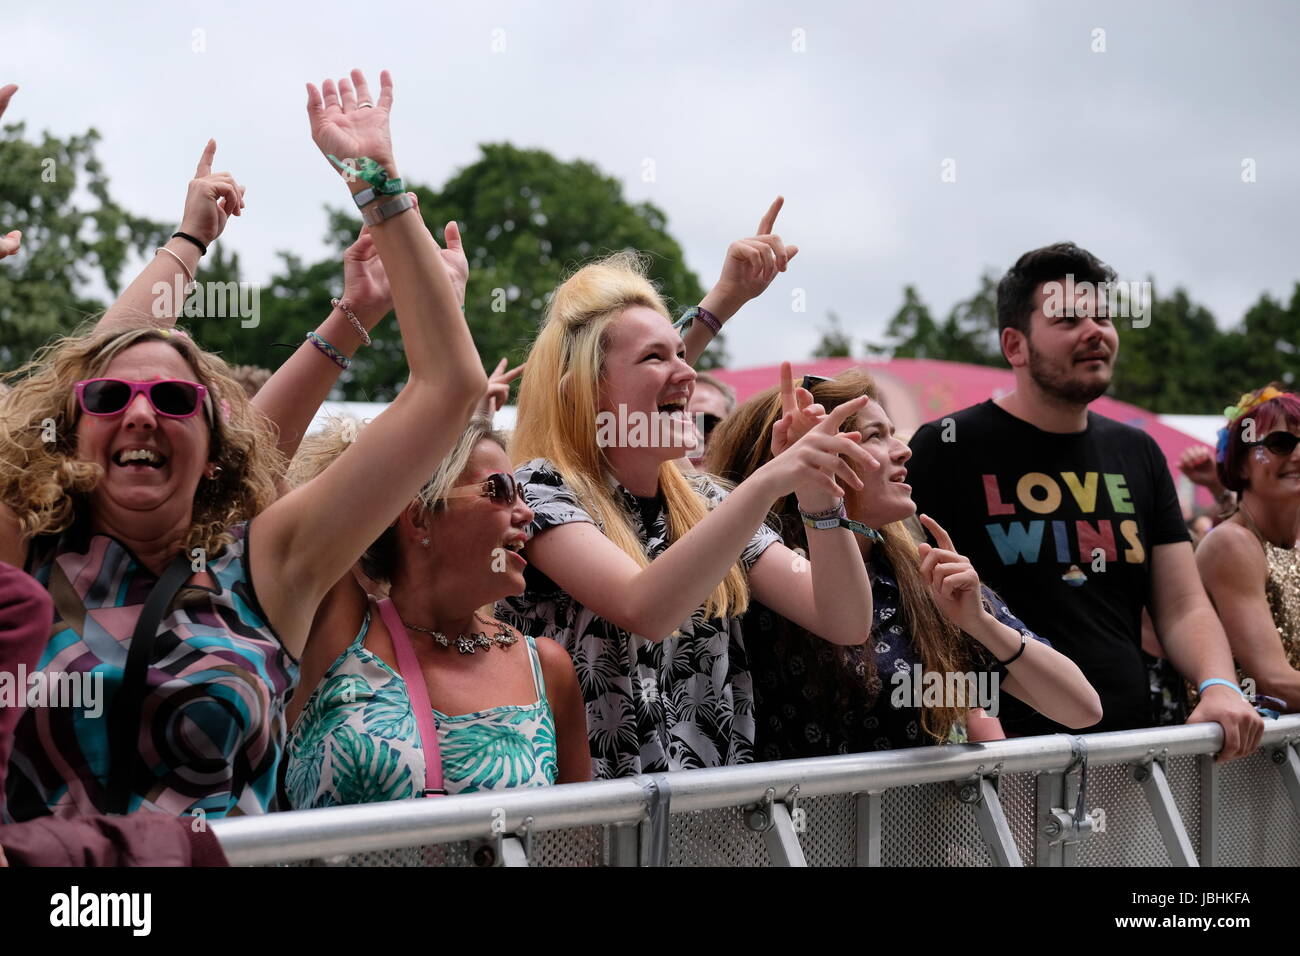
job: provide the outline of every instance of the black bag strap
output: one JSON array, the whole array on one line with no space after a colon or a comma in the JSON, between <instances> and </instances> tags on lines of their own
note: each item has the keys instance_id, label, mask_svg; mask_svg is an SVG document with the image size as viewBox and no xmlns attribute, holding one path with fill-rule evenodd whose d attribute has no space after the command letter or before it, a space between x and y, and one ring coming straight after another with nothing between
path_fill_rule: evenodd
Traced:
<instances>
[{"instance_id":1,"label":"black bag strap","mask_svg":"<svg viewBox=\"0 0 1300 956\"><path fill-rule=\"evenodd\" d=\"M182 551L169 564L150 592L133 633L120 688L115 696L109 715L109 768L107 813L127 814L133 782L140 757L138 751L140 717L148 668L152 660L157 631L175 595L194 572L187 556Z\"/></svg>"}]
</instances>

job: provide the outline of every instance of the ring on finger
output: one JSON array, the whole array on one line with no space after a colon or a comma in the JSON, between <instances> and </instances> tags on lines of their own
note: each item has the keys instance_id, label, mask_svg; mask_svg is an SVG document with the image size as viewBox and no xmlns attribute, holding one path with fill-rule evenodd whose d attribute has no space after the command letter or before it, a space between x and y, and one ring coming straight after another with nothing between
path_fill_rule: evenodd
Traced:
<instances>
[{"instance_id":1,"label":"ring on finger","mask_svg":"<svg viewBox=\"0 0 1300 956\"><path fill-rule=\"evenodd\" d=\"M357 104L357 109L372 108L374 107L374 103L370 101L362 101Z\"/></svg>"}]
</instances>

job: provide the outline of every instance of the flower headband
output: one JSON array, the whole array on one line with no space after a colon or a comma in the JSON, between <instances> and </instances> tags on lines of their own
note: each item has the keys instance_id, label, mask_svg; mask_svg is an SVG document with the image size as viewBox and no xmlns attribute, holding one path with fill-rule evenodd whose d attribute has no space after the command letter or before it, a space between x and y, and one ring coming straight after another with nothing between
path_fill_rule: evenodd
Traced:
<instances>
[{"instance_id":1,"label":"flower headband","mask_svg":"<svg viewBox=\"0 0 1300 956\"><path fill-rule=\"evenodd\" d=\"M1272 386L1268 386L1253 392L1244 393L1235 404L1225 408L1223 413L1227 419L1227 424L1219 430L1216 451L1216 461L1223 463L1226 459L1231 427L1235 421L1259 405L1288 394Z\"/></svg>"}]
</instances>

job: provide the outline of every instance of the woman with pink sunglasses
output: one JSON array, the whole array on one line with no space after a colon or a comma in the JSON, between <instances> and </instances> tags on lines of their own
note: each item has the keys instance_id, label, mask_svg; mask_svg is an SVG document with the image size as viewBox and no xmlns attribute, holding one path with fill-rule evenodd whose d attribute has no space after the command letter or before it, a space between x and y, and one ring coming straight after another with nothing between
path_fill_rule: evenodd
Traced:
<instances>
[{"instance_id":1,"label":"woman with pink sunglasses","mask_svg":"<svg viewBox=\"0 0 1300 956\"><path fill-rule=\"evenodd\" d=\"M318 330L285 367L257 409L247 402L224 362L152 317L139 318L153 284L177 266L190 279L194 257L242 207L242 190L225 174L211 174L211 143L186 204L198 210L93 333L55 342L26 366L0 408L0 560L25 569L47 588L56 609L40 664L47 684L82 689L78 703L28 700L7 779L12 818L153 809L173 814L239 815L271 809L283 744L285 703L295 683L314 614L324 595L393 520L455 441L487 386L440 251L400 185L388 128L393 86L386 72L374 102L359 70L350 79L307 87L312 136L324 155L370 177L347 177L392 290L411 375L395 401L355 442L354 451L317 480L280 497L281 454L295 444L320 392L292 397L294 381L314 377L307 363L347 364L343 351ZM386 494L373 493L380 462Z\"/></svg>"}]
</instances>

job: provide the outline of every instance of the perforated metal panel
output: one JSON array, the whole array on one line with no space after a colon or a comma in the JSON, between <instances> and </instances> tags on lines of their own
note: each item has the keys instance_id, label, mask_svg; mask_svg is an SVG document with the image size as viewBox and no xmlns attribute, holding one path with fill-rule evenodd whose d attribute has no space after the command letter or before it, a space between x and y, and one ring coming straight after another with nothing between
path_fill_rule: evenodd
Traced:
<instances>
[{"instance_id":1,"label":"perforated metal panel","mask_svg":"<svg viewBox=\"0 0 1300 956\"><path fill-rule=\"evenodd\" d=\"M1178 809L1192 847L1199 858L1200 850L1200 790L1199 767L1195 756L1168 757L1165 766L1166 773L1171 792Z\"/></svg>"},{"instance_id":2,"label":"perforated metal panel","mask_svg":"<svg viewBox=\"0 0 1300 956\"><path fill-rule=\"evenodd\" d=\"M1035 866L1036 836L1036 801L1037 797L1036 784L1037 775L1032 772L1021 772L1000 776L998 784L999 797L1014 841L1024 866Z\"/></svg>"},{"instance_id":3,"label":"perforated metal panel","mask_svg":"<svg viewBox=\"0 0 1300 956\"><path fill-rule=\"evenodd\" d=\"M1280 775L1265 752L1219 765L1221 809L1218 819L1219 866L1300 866L1300 826Z\"/></svg>"},{"instance_id":4,"label":"perforated metal panel","mask_svg":"<svg viewBox=\"0 0 1300 956\"><path fill-rule=\"evenodd\" d=\"M840 794L801 799L797 808L802 811L803 831L799 831L799 821L795 819L796 833L809 867L820 866L844 867L856 865L856 803L852 794Z\"/></svg>"},{"instance_id":5,"label":"perforated metal panel","mask_svg":"<svg viewBox=\"0 0 1300 956\"><path fill-rule=\"evenodd\" d=\"M767 867L772 865L762 835L745 827L741 808L718 809L671 815L670 831L669 866Z\"/></svg>"},{"instance_id":6,"label":"perforated metal panel","mask_svg":"<svg viewBox=\"0 0 1300 956\"><path fill-rule=\"evenodd\" d=\"M982 838L973 808L958 801L953 783L892 788L882 793L881 814L882 837L881 860L883 866L992 866L992 858Z\"/></svg>"},{"instance_id":7,"label":"perforated metal panel","mask_svg":"<svg viewBox=\"0 0 1300 956\"><path fill-rule=\"evenodd\" d=\"M544 831L535 834L532 841L532 852L529 858L531 866L562 867L591 867L605 865L607 858L607 845L604 826L591 826L564 830Z\"/></svg>"},{"instance_id":8,"label":"perforated metal panel","mask_svg":"<svg viewBox=\"0 0 1300 956\"><path fill-rule=\"evenodd\" d=\"M1104 811L1106 831L1095 831L1078 844L1078 866L1170 866L1170 859L1164 847L1157 824L1148 807L1142 787L1132 776L1132 769L1127 765L1090 766L1088 772L1087 808L1091 814L1099 808Z\"/></svg>"}]
</instances>

